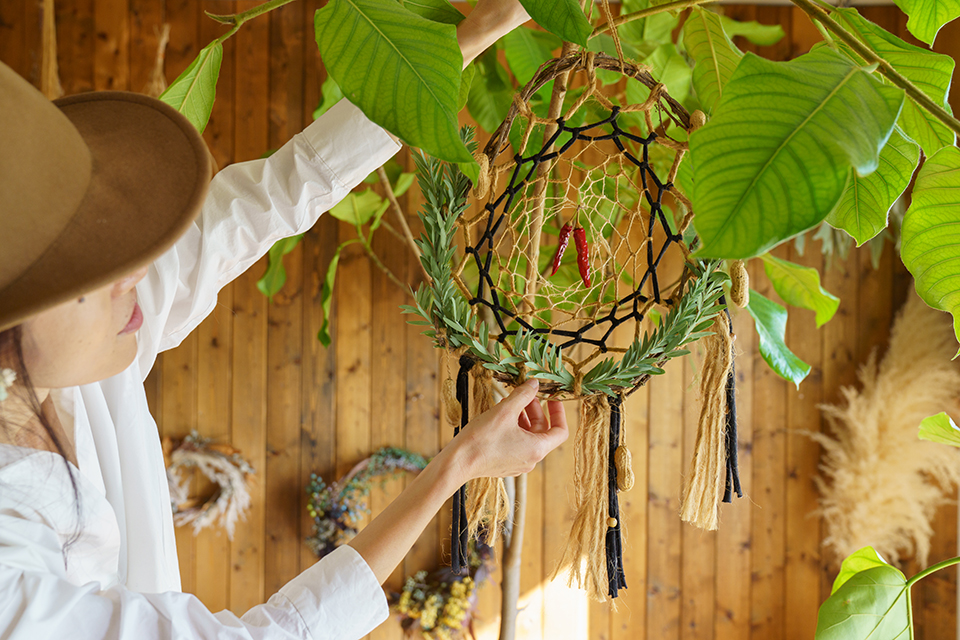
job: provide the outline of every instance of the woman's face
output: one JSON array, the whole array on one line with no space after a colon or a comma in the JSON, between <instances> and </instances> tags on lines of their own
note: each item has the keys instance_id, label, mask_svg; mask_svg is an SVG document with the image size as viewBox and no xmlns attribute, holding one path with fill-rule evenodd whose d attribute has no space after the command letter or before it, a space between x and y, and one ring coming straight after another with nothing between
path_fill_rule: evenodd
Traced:
<instances>
[{"instance_id":1,"label":"woman's face","mask_svg":"<svg viewBox=\"0 0 960 640\"><path fill-rule=\"evenodd\" d=\"M142 315L139 308L134 287L147 274L145 267L112 284L42 312L23 323L21 343L26 367L33 385L38 388L61 388L97 382L122 372L133 362L137 351L136 332L142 323Z\"/></svg>"}]
</instances>

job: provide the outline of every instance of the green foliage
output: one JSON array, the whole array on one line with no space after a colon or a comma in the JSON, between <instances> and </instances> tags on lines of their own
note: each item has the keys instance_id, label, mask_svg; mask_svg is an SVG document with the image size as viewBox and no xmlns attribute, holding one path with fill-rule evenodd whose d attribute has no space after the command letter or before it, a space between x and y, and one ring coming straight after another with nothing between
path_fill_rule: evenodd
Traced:
<instances>
[{"instance_id":1,"label":"green foliage","mask_svg":"<svg viewBox=\"0 0 960 640\"><path fill-rule=\"evenodd\" d=\"M503 39L505 56L510 69L520 85L526 85L534 76L538 68L545 62L550 59L563 43L559 38L551 34L521 26L508 34Z\"/></svg>"},{"instance_id":2,"label":"green foliage","mask_svg":"<svg viewBox=\"0 0 960 640\"><path fill-rule=\"evenodd\" d=\"M478 57L474 63L477 70L467 101L467 106L470 113L482 130L492 133L500 124L506 116L513 99L513 89L506 71L499 63L497 59L497 52L495 47Z\"/></svg>"},{"instance_id":3,"label":"green foliage","mask_svg":"<svg viewBox=\"0 0 960 640\"><path fill-rule=\"evenodd\" d=\"M587 40L593 29L583 12L577 0L520 0L521 4L533 20L551 33L564 40L576 43L582 46L586 46Z\"/></svg>"},{"instance_id":4,"label":"green foliage","mask_svg":"<svg viewBox=\"0 0 960 640\"><path fill-rule=\"evenodd\" d=\"M907 187L919 160L920 151L917 145L903 136L899 129L895 129L880 153L877 170L865 176L853 174L836 208L827 216L826 221L835 228L842 229L855 239L858 246L879 234L887 227L889 211Z\"/></svg>"},{"instance_id":5,"label":"green foliage","mask_svg":"<svg viewBox=\"0 0 960 640\"><path fill-rule=\"evenodd\" d=\"M743 54L734 44L724 29L719 14L699 8L694 8L683 28L683 39L684 45L695 63L693 74L693 84L705 113L712 113L722 97L723 89L733 74Z\"/></svg>"},{"instance_id":6,"label":"green foliage","mask_svg":"<svg viewBox=\"0 0 960 640\"><path fill-rule=\"evenodd\" d=\"M760 46L772 46L781 40L786 35L781 25L764 25L756 21L740 22L723 15L718 15L725 34L731 38L741 36L753 44Z\"/></svg>"},{"instance_id":7,"label":"green foliage","mask_svg":"<svg viewBox=\"0 0 960 640\"><path fill-rule=\"evenodd\" d=\"M833 11L839 21L871 49L883 58L941 107L951 112L947 97L955 64L951 57L926 50L909 44L859 15L855 8L839 8ZM924 109L912 98L908 96L904 104L899 123L908 136L920 144L927 156L931 155L944 146L955 144L955 135L946 125ZM855 56L849 48L844 50Z\"/></svg>"},{"instance_id":8,"label":"green foliage","mask_svg":"<svg viewBox=\"0 0 960 640\"><path fill-rule=\"evenodd\" d=\"M215 96L215 92L223 55L222 44L217 40L202 49L196 58L190 64L159 97L160 100L172 106L181 113L202 133L211 115Z\"/></svg>"},{"instance_id":9,"label":"green foliage","mask_svg":"<svg viewBox=\"0 0 960 640\"><path fill-rule=\"evenodd\" d=\"M960 16L960 1L956 0L893 0L909 17L907 24L908 30L920 40L932 46L937 34L942 26Z\"/></svg>"},{"instance_id":10,"label":"green foliage","mask_svg":"<svg viewBox=\"0 0 960 640\"><path fill-rule=\"evenodd\" d=\"M955 332L960 339L960 252L956 251L960 243L960 149L946 146L925 162L918 173L912 196L912 202L905 215L901 231L901 256L906 267L914 277L917 292L926 303L933 307L953 314Z\"/></svg>"},{"instance_id":11,"label":"green foliage","mask_svg":"<svg viewBox=\"0 0 960 640\"><path fill-rule=\"evenodd\" d=\"M802 266L776 257L766 253L763 257L765 271L778 295L788 304L814 311L816 315L816 323L818 328L831 319L838 309L840 301L837 297L827 292L821 287L819 272L815 269Z\"/></svg>"},{"instance_id":12,"label":"green foliage","mask_svg":"<svg viewBox=\"0 0 960 640\"><path fill-rule=\"evenodd\" d=\"M431 21L417 15L395 3L378 0L331 0L315 17L317 42L328 72L335 78L346 96L373 121L393 132L409 144L423 148L440 157L453 161L472 161L459 138L456 111L462 61L454 26Z\"/></svg>"},{"instance_id":13,"label":"green foliage","mask_svg":"<svg viewBox=\"0 0 960 640\"><path fill-rule=\"evenodd\" d=\"M397 0L401 6L418 15L429 20L436 22L455 25L460 23L464 19L464 15L446 0Z\"/></svg>"},{"instance_id":14,"label":"green foliage","mask_svg":"<svg viewBox=\"0 0 960 640\"><path fill-rule=\"evenodd\" d=\"M879 151L888 139L903 103L903 91L883 85L842 55L825 47L788 62L771 62L747 53L728 83L713 119L690 137L694 190L695 225L704 245L698 254L705 257L746 258L763 253L778 243L819 223L830 213L842 195L852 167L862 175L877 169Z\"/></svg>"},{"instance_id":15,"label":"green foliage","mask_svg":"<svg viewBox=\"0 0 960 640\"><path fill-rule=\"evenodd\" d=\"M894 567L881 562L853 574L840 584L819 609L816 640L903 640L913 637L910 603L910 590L904 575ZM873 551L874 559L880 559L870 547L856 553L861 554L847 571L853 571L854 566L873 564L868 551Z\"/></svg>"},{"instance_id":16,"label":"green foliage","mask_svg":"<svg viewBox=\"0 0 960 640\"><path fill-rule=\"evenodd\" d=\"M948 445L956 447L960 447L960 429L944 411L936 415L928 417L922 420L920 425L918 437L921 439Z\"/></svg>"},{"instance_id":17,"label":"green foliage","mask_svg":"<svg viewBox=\"0 0 960 640\"><path fill-rule=\"evenodd\" d=\"M343 93L335 79L328 74L321 88L321 102L312 114L315 121L343 98Z\"/></svg>"},{"instance_id":18,"label":"green foliage","mask_svg":"<svg viewBox=\"0 0 960 640\"><path fill-rule=\"evenodd\" d=\"M390 204L387 200L374 193L372 189L367 189L361 192L351 192L340 202L329 210L329 214L338 219L356 225L362 225L368 223L372 218L381 216Z\"/></svg>"},{"instance_id":19,"label":"green foliage","mask_svg":"<svg viewBox=\"0 0 960 640\"><path fill-rule=\"evenodd\" d=\"M257 282L257 288L270 299L283 288L286 278L286 273L282 258L293 250L302 238L304 234L300 234L280 240L274 244L268 252L268 266L266 272Z\"/></svg>"},{"instance_id":20,"label":"green foliage","mask_svg":"<svg viewBox=\"0 0 960 640\"><path fill-rule=\"evenodd\" d=\"M324 280L321 291L321 307L324 317L322 325L318 333L318 340L322 343L324 347L329 347L332 341L329 331L331 307L338 263L343 249L347 243L338 246L329 264Z\"/></svg>"},{"instance_id":21,"label":"green foliage","mask_svg":"<svg viewBox=\"0 0 960 640\"><path fill-rule=\"evenodd\" d=\"M845 583L856 574L862 571L886 564L875 550L871 547L867 546L855 552L846 558L842 563L841 568L834 582L831 590L831 594L835 593Z\"/></svg>"},{"instance_id":22,"label":"green foliage","mask_svg":"<svg viewBox=\"0 0 960 640\"><path fill-rule=\"evenodd\" d=\"M810 366L798 358L785 344L785 332L787 313L786 309L755 291L750 291L749 302L746 308L754 320L759 339L759 348L761 356L776 373L785 379L792 382L799 388L799 383L810 373Z\"/></svg>"}]
</instances>

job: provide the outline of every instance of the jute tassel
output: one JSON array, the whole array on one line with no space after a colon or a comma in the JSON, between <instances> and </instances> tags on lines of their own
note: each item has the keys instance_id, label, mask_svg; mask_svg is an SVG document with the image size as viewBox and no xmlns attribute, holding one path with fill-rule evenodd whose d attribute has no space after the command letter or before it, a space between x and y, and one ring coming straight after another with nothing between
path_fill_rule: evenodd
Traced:
<instances>
[{"instance_id":1,"label":"jute tassel","mask_svg":"<svg viewBox=\"0 0 960 640\"><path fill-rule=\"evenodd\" d=\"M144 94L153 97L158 97L166 90L167 86L164 70L165 50L169 41L170 31L170 25L165 23L157 34L159 39L155 62L149 79L143 91Z\"/></svg>"},{"instance_id":2,"label":"jute tassel","mask_svg":"<svg viewBox=\"0 0 960 640\"><path fill-rule=\"evenodd\" d=\"M42 9L43 14L42 21L41 91L48 99L53 100L62 96L63 92L58 72L56 26L54 0L43 0Z\"/></svg>"},{"instance_id":3,"label":"jute tassel","mask_svg":"<svg viewBox=\"0 0 960 640\"><path fill-rule=\"evenodd\" d=\"M727 474L726 448L727 392L728 375L733 360L732 341L725 314L718 313L714 322L714 332L703 340L706 353L700 381L701 404L697 437L690 474L682 500L681 519L702 529L713 530L718 529L719 515L718 506L723 494L723 489Z\"/></svg>"},{"instance_id":4,"label":"jute tassel","mask_svg":"<svg viewBox=\"0 0 960 640\"><path fill-rule=\"evenodd\" d=\"M475 539L482 528L485 533L485 543L491 546L495 545L503 526L510 514L509 498L502 478L484 477L473 480L470 484L467 507L468 521L468 536ZM474 369L473 392L473 415L479 415L493 407L497 403L493 393L493 372L483 367L478 367Z\"/></svg>"},{"instance_id":5,"label":"jute tassel","mask_svg":"<svg viewBox=\"0 0 960 640\"><path fill-rule=\"evenodd\" d=\"M597 601L604 602L608 599L609 586L606 562L606 536L608 529L608 475L610 403L605 395L586 397L581 404L580 422L576 436L574 478L576 513L568 542L554 576L564 567L570 566L570 585L576 583Z\"/></svg>"}]
</instances>

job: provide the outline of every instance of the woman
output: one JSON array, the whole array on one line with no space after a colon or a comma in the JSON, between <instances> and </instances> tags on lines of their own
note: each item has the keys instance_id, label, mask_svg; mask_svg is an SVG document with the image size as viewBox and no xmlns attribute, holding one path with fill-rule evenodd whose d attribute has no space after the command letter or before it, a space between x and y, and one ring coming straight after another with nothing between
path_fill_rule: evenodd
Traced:
<instances>
[{"instance_id":1,"label":"woman","mask_svg":"<svg viewBox=\"0 0 960 640\"><path fill-rule=\"evenodd\" d=\"M7 67L0 65L0 382L0 488L0 636L10 639L301 638L358 638L386 619L387 607L381 585L445 501L464 482L474 477L515 475L528 470L568 436L562 408L550 402L548 420L536 399L536 381L519 386L506 400L463 430L385 511L351 541L284 586L271 600L239 617L229 612L210 613L194 596L181 593L170 506L157 428L148 411L142 382L159 352L177 345L213 309L219 289L254 263L277 239L305 231L356 184L399 149L399 144L344 100L268 159L227 167L209 186L210 166L204 143L185 119L160 102L131 94L85 94L50 103ZM483 0L457 30L466 61L528 17L514 0Z\"/></svg>"}]
</instances>

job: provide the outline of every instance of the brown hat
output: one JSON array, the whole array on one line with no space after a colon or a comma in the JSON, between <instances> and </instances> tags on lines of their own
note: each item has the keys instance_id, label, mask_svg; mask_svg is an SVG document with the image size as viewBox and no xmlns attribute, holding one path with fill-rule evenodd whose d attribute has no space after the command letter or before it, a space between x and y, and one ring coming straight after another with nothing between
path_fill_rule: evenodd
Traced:
<instances>
[{"instance_id":1,"label":"brown hat","mask_svg":"<svg viewBox=\"0 0 960 640\"><path fill-rule=\"evenodd\" d=\"M177 240L200 211L212 173L207 151L199 132L176 110L159 100L127 92L93 92L50 101L11 69L0 62L0 330L6 329L45 309L105 285L154 260Z\"/></svg>"}]
</instances>

